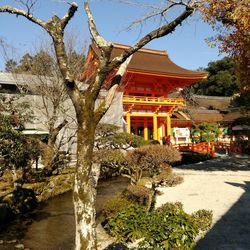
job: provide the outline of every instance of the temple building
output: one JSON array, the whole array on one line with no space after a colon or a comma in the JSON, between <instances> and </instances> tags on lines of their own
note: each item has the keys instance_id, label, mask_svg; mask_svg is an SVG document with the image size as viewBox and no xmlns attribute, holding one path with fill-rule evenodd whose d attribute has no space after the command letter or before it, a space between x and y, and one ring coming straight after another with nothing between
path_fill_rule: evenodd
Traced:
<instances>
[{"instance_id":1,"label":"temple building","mask_svg":"<svg viewBox=\"0 0 250 250\"><path fill-rule=\"evenodd\" d=\"M184 87L192 84L202 79L207 77L207 73L203 72L188 70L177 65L170 60L166 51L147 49L141 49L134 54L129 64L125 75L122 80L118 95L122 96L122 106L123 118L126 125L126 132L142 136L147 140L151 139L160 141L162 137L171 134L171 127L185 127L188 125L192 126L190 119L182 112L178 113L180 119L176 119L177 114L173 115L178 109L185 106L185 100L180 96L171 97L171 93L180 90ZM100 53L93 43L90 47L87 59L92 62L98 59ZM111 55L111 59L121 54L128 46L119 44L115 44Z\"/></svg>"}]
</instances>

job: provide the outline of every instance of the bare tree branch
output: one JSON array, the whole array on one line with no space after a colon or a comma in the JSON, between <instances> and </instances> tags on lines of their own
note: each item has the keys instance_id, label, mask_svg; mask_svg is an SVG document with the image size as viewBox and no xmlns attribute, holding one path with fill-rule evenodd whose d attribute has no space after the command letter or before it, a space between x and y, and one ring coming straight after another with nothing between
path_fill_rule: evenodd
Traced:
<instances>
[{"instance_id":1,"label":"bare tree branch","mask_svg":"<svg viewBox=\"0 0 250 250\"><path fill-rule=\"evenodd\" d=\"M155 17L159 16L165 20L167 23L167 20L165 18L165 14L176 5L181 5L178 3L172 3L172 4L165 7L152 5L152 6L149 7L154 9L153 10L153 11L149 13L148 13L144 16L132 22L126 29L126 30L130 30L134 27L138 25L142 25L141 26L147 21Z\"/></svg>"},{"instance_id":2,"label":"bare tree branch","mask_svg":"<svg viewBox=\"0 0 250 250\"><path fill-rule=\"evenodd\" d=\"M122 63L131 55L140 49L154 39L162 37L168 34L173 32L177 26L181 24L188 16L192 15L195 9L192 7L186 7L186 10L181 14L173 21L159 28L152 31L139 40L136 44L125 50L121 55L114 58L110 64L110 68L114 68L118 66Z\"/></svg>"},{"instance_id":3,"label":"bare tree branch","mask_svg":"<svg viewBox=\"0 0 250 250\"><path fill-rule=\"evenodd\" d=\"M38 18L34 17L31 13L27 12L26 11L11 7L12 6L4 6L0 7L0 12L5 12L10 14L14 14L18 16L22 16L26 18L32 22L37 24L43 28L47 31L46 28L46 23Z\"/></svg>"},{"instance_id":4,"label":"bare tree branch","mask_svg":"<svg viewBox=\"0 0 250 250\"><path fill-rule=\"evenodd\" d=\"M4 6L0 7L0 12L4 12L23 16L32 22L37 24L42 27L46 31L47 31L52 38L54 42L54 47L57 55L57 59L59 66L61 72L65 80L64 84L71 99L78 113L83 105L83 99L81 98L81 94L76 84L74 77L70 73L70 68L68 64L66 51L64 43L64 30L66 26L78 8L76 3L72 3L69 8L67 14L61 19L55 15L47 22L42 21L31 14L25 11L21 10L8 6Z\"/></svg>"},{"instance_id":5,"label":"bare tree branch","mask_svg":"<svg viewBox=\"0 0 250 250\"><path fill-rule=\"evenodd\" d=\"M24 6L27 10L28 13L31 13L33 8L36 4L38 0L15 0L15 2L19 3Z\"/></svg>"},{"instance_id":6,"label":"bare tree branch","mask_svg":"<svg viewBox=\"0 0 250 250\"><path fill-rule=\"evenodd\" d=\"M126 61L121 64L117 72L113 78L112 81L111 86L104 100L99 106L95 112L95 120L99 122L99 121L107 111L111 104L113 100L117 89L122 78L126 72L126 70L133 56L132 54L131 56L126 59Z\"/></svg>"},{"instance_id":7,"label":"bare tree branch","mask_svg":"<svg viewBox=\"0 0 250 250\"><path fill-rule=\"evenodd\" d=\"M101 50L101 52L103 52L103 48L108 47L111 45L111 44L106 41L102 36L100 36L99 32L97 30L94 20L93 16L90 9L88 0L86 0L84 3L84 8L88 18L89 30L96 44Z\"/></svg>"},{"instance_id":8,"label":"bare tree branch","mask_svg":"<svg viewBox=\"0 0 250 250\"><path fill-rule=\"evenodd\" d=\"M74 15L78 8L78 6L74 1L72 4L71 2L70 8L69 8L67 13L62 19L62 28L64 29L67 25L70 20Z\"/></svg>"}]
</instances>

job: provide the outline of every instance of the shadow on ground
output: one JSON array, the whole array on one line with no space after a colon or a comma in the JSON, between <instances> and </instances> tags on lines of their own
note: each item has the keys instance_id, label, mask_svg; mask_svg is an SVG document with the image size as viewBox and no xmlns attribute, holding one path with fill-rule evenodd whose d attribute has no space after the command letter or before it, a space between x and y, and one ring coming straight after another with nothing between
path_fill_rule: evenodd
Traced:
<instances>
[{"instance_id":1,"label":"shadow on ground","mask_svg":"<svg viewBox=\"0 0 250 250\"><path fill-rule=\"evenodd\" d=\"M244 250L250 250L250 208L249 210L250 203L250 182L245 182L245 184L236 183L230 182L225 182L229 185L233 185L236 188L241 188L245 190L245 192L239 199L228 211L213 227L205 236L205 237L198 242L195 250L237 250L235 249Z\"/></svg>"},{"instance_id":2,"label":"shadow on ground","mask_svg":"<svg viewBox=\"0 0 250 250\"><path fill-rule=\"evenodd\" d=\"M200 162L191 164L173 166L177 169L194 170L215 171L249 171L250 169L250 156L248 155L224 155L222 156L218 156L210 160L208 160L204 162Z\"/></svg>"}]
</instances>

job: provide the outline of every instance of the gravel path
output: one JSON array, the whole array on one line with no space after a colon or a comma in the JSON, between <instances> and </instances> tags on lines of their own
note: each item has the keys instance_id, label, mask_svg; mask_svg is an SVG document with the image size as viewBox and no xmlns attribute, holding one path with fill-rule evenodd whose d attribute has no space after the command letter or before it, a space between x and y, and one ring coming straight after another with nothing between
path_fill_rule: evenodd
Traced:
<instances>
[{"instance_id":1,"label":"gravel path","mask_svg":"<svg viewBox=\"0 0 250 250\"><path fill-rule=\"evenodd\" d=\"M157 206L169 202L179 201L183 203L185 212L191 213L199 209L208 209L213 211L213 225L211 229L204 238L199 241L196 249L212 249L245 250L250 249L250 159L245 156L227 156L207 161L207 162L184 166L174 170L178 173L184 176L184 182L176 187L160 188L160 190L163 194L157 198Z\"/></svg>"}]
</instances>

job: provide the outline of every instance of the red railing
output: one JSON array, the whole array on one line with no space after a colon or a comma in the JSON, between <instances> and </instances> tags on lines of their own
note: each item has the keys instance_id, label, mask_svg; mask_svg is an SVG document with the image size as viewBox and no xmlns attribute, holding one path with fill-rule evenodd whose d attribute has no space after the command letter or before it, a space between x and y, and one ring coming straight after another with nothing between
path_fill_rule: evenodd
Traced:
<instances>
[{"instance_id":1,"label":"red railing","mask_svg":"<svg viewBox=\"0 0 250 250\"><path fill-rule=\"evenodd\" d=\"M177 144L172 147L174 147L178 149L179 151L184 152L190 152L207 153L211 155L213 158L215 155L215 150L222 150L226 153L231 153L242 154L244 151L242 145L236 142L224 143L226 142L221 142L211 143L203 142L201 143L189 143Z\"/></svg>"},{"instance_id":2,"label":"red railing","mask_svg":"<svg viewBox=\"0 0 250 250\"><path fill-rule=\"evenodd\" d=\"M200 143L192 143L178 144L173 146L179 150L179 151L184 152L191 152L206 153L210 154L213 158L215 155L215 150L214 143L211 143L204 142Z\"/></svg>"},{"instance_id":3,"label":"red railing","mask_svg":"<svg viewBox=\"0 0 250 250\"><path fill-rule=\"evenodd\" d=\"M179 105L184 106L185 104L185 103L184 99L180 98L172 98L160 97L156 97L138 96L132 96L124 95L123 98L123 102L126 103L138 103L136 102L142 103L146 103L150 104L150 103L154 104L156 103L170 105Z\"/></svg>"}]
</instances>

